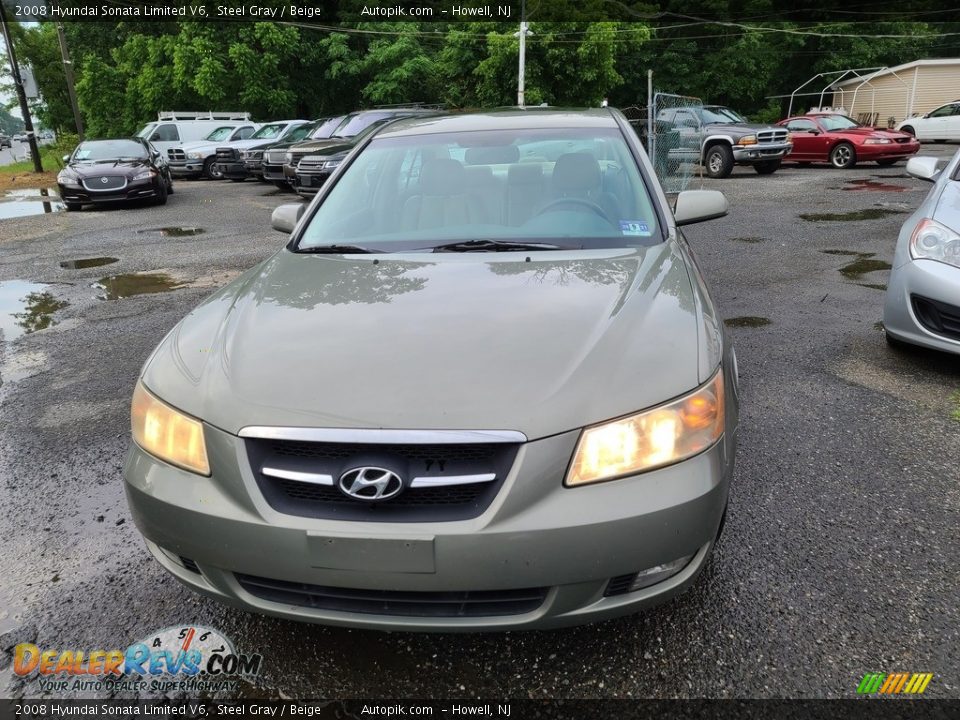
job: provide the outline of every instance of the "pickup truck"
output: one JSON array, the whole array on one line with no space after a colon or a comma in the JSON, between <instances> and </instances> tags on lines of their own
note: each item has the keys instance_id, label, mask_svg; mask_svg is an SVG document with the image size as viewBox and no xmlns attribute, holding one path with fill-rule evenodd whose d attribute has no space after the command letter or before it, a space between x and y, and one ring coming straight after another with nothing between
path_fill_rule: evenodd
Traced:
<instances>
[{"instance_id":1,"label":"pickup truck","mask_svg":"<svg viewBox=\"0 0 960 720\"><path fill-rule=\"evenodd\" d=\"M734 165L751 165L758 174L772 174L779 168L782 160L793 149L789 134L784 128L752 123L728 107L717 105L665 108L657 113L657 123L674 131L678 137L668 151L668 165L676 166L683 162L701 163L710 178L724 178L730 175Z\"/></svg>"}]
</instances>

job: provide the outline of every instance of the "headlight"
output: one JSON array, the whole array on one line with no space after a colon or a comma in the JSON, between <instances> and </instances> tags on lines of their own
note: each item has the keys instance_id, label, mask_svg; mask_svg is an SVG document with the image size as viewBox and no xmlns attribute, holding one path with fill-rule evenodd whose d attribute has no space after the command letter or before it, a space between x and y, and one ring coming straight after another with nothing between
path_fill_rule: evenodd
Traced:
<instances>
[{"instance_id":1,"label":"headlight","mask_svg":"<svg viewBox=\"0 0 960 720\"><path fill-rule=\"evenodd\" d=\"M142 384L138 382L133 396L131 413L133 440L145 451L164 461L195 473L208 476L210 471L205 445L203 426L199 421L181 413L150 394Z\"/></svg>"},{"instance_id":2,"label":"headlight","mask_svg":"<svg viewBox=\"0 0 960 720\"><path fill-rule=\"evenodd\" d=\"M286 152L284 155L284 159L286 163L290 164L293 160L293 153L291 152Z\"/></svg>"},{"instance_id":3,"label":"headlight","mask_svg":"<svg viewBox=\"0 0 960 720\"><path fill-rule=\"evenodd\" d=\"M187 157L190 159L201 159L204 157L204 153L196 151L192 151L187 153Z\"/></svg>"},{"instance_id":4,"label":"headlight","mask_svg":"<svg viewBox=\"0 0 960 720\"><path fill-rule=\"evenodd\" d=\"M757 139L755 135L748 135L743 137L738 141L738 145L744 146L757 144Z\"/></svg>"},{"instance_id":5,"label":"headlight","mask_svg":"<svg viewBox=\"0 0 960 720\"><path fill-rule=\"evenodd\" d=\"M953 266L960 267L960 234L930 218L922 220L912 234L910 241L910 254L913 259L923 258L939 261Z\"/></svg>"},{"instance_id":6,"label":"headlight","mask_svg":"<svg viewBox=\"0 0 960 720\"><path fill-rule=\"evenodd\" d=\"M157 174L155 170L150 169L139 173L132 178L133 181L143 180L150 179Z\"/></svg>"},{"instance_id":7,"label":"headlight","mask_svg":"<svg viewBox=\"0 0 960 720\"><path fill-rule=\"evenodd\" d=\"M65 183L75 183L79 182L79 176L74 172L68 168L65 168L58 173L57 178L58 182Z\"/></svg>"},{"instance_id":8,"label":"headlight","mask_svg":"<svg viewBox=\"0 0 960 720\"><path fill-rule=\"evenodd\" d=\"M341 159L337 159L335 160L328 160L323 163L323 169L330 169L335 168L344 161Z\"/></svg>"},{"instance_id":9,"label":"headlight","mask_svg":"<svg viewBox=\"0 0 960 720\"><path fill-rule=\"evenodd\" d=\"M891 144L892 140L885 138L868 138L863 141L865 145L886 144Z\"/></svg>"},{"instance_id":10,"label":"headlight","mask_svg":"<svg viewBox=\"0 0 960 720\"><path fill-rule=\"evenodd\" d=\"M262 158L263 151L249 151L245 153L246 159L254 160Z\"/></svg>"},{"instance_id":11,"label":"headlight","mask_svg":"<svg viewBox=\"0 0 960 720\"><path fill-rule=\"evenodd\" d=\"M623 418L585 429L581 435L565 480L566 486L576 486L640 473L675 463L697 454L714 444L724 432L724 392L722 367L712 379L692 393L664 405Z\"/></svg>"}]
</instances>

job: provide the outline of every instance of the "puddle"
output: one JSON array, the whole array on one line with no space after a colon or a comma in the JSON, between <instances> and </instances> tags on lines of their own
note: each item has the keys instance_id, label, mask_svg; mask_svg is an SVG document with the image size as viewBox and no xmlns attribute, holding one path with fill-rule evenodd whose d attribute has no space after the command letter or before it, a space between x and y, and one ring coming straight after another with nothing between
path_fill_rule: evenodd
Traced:
<instances>
[{"instance_id":1,"label":"puddle","mask_svg":"<svg viewBox=\"0 0 960 720\"><path fill-rule=\"evenodd\" d=\"M912 189L907 187L886 183L882 183L875 180L866 179L846 180L846 184L852 186L843 188L846 191L869 191L892 192L902 192Z\"/></svg>"},{"instance_id":2,"label":"puddle","mask_svg":"<svg viewBox=\"0 0 960 720\"><path fill-rule=\"evenodd\" d=\"M0 219L5 219L58 212L65 210L65 206L54 191L43 188L19 188L7 192L0 200Z\"/></svg>"},{"instance_id":3,"label":"puddle","mask_svg":"<svg viewBox=\"0 0 960 720\"><path fill-rule=\"evenodd\" d=\"M183 237L199 235L205 232L204 228L194 227L162 227L143 230L138 231L139 234L148 233L156 233L166 237Z\"/></svg>"},{"instance_id":4,"label":"puddle","mask_svg":"<svg viewBox=\"0 0 960 720\"><path fill-rule=\"evenodd\" d=\"M885 261L873 259L873 253L861 253L857 255L857 259L852 261L840 269L839 272L849 279L854 280L859 280L864 274L876 271L891 269L891 264Z\"/></svg>"},{"instance_id":5,"label":"puddle","mask_svg":"<svg viewBox=\"0 0 960 720\"><path fill-rule=\"evenodd\" d=\"M88 258L66 261L61 261L59 264L61 268L76 270L102 266L112 264L118 262L119 258L107 257L97 257L93 258Z\"/></svg>"},{"instance_id":6,"label":"puddle","mask_svg":"<svg viewBox=\"0 0 960 720\"><path fill-rule=\"evenodd\" d=\"M861 210L842 213L803 213L798 216L805 221L854 221L875 219L879 219L888 215L899 214L905 214L904 211L885 208L869 208Z\"/></svg>"},{"instance_id":7,"label":"puddle","mask_svg":"<svg viewBox=\"0 0 960 720\"><path fill-rule=\"evenodd\" d=\"M729 239L732 241L754 244L764 242L768 240L768 238L752 236L745 236L741 237L734 237Z\"/></svg>"},{"instance_id":8,"label":"puddle","mask_svg":"<svg viewBox=\"0 0 960 720\"><path fill-rule=\"evenodd\" d=\"M171 291L183 287L183 283L177 281L164 273L131 273L105 277L91 286L104 292L97 297L104 300L116 300L136 295L161 293Z\"/></svg>"},{"instance_id":9,"label":"puddle","mask_svg":"<svg viewBox=\"0 0 960 720\"><path fill-rule=\"evenodd\" d=\"M875 174L871 176L874 177L884 179L896 179L900 178L907 179L913 179L908 173L903 172L896 174L889 175L879 174Z\"/></svg>"},{"instance_id":10,"label":"puddle","mask_svg":"<svg viewBox=\"0 0 960 720\"><path fill-rule=\"evenodd\" d=\"M18 280L0 282L0 333L5 341L12 341L23 335L47 328L57 323L52 319L55 312L68 306L67 302L58 300L49 292L45 290L47 285Z\"/></svg>"},{"instance_id":11,"label":"puddle","mask_svg":"<svg viewBox=\"0 0 960 720\"><path fill-rule=\"evenodd\" d=\"M856 283L861 286L868 288L877 290L886 291L888 285L880 283Z\"/></svg>"},{"instance_id":12,"label":"puddle","mask_svg":"<svg viewBox=\"0 0 960 720\"><path fill-rule=\"evenodd\" d=\"M761 327L771 324L771 321L767 317L753 316L740 316L742 317L729 318L724 320L724 324L729 327Z\"/></svg>"},{"instance_id":13,"label":"puddle","mask_svg":"<svg viewBox=\"0 0 960 720\"><path fill-rule=\"evenodd\" d=\"M829 249L821 251L821 252L832 255L851 256L861 255L862 253L856 251L839 249Z\"/></svg>"}]
</instances>

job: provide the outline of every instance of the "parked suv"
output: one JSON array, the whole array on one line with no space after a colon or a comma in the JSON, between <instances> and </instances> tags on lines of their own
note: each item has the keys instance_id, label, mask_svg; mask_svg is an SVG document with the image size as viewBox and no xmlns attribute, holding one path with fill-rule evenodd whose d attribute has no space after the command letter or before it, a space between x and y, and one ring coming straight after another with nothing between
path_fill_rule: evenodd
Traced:
<instances>
[{"instance_id":1,"label":"parked suv","mask_svg":"<svg viewBox=\"0 0 960 720\"><path fill-rule=\"evenodd\" d=\"M718 105L699 106L663 109L657 115L657 121L668 124L677 134L676 146L669 150L668 158L671 164L686 162L702 163L710 178L724 178L730 175L734 165L751 165L758 174L772 174L779 168L782 160L793 148L786 129L761 124L751 123L730 108Z\"/></svg>"},{"instance_id":2,"label":"parked suv","mask_svg":"<svg viewBox=\"0 0 960 720\"><path fill-rule=\"evenodd\" d=\"M300 142L310 140L325 140L330 138L346 117L341 115L336 117L320 119L307 126L300 126L287 135L283 140L268 145L264 148L261 163L261 170L263 179L286 191L291 189L290 184L284 174L283 166L287 150L293 145Z\"/></svg>"},{"instance_id":3,"label":"parked suv","mask_svg":"<svg viewBox=\"0 0 960 720\"><path fill-rule=\"evenodd\" d=\"M265 146L286 137L297 128L311 123L307 120L283 120L265 124L246 141L234 143L216 148L217 169L222 177L241 183L249 176L260 177L262 173L261 165L263 150Z\"/></svg>"},{"instance_id":4,"label":"parked suv","mask_svg":"<svg viewBox=\"0 0 960 720\"><path fill-rule=\"evenodd\" d=\"M297 165L294 183L293 187L296 193L302 196L311 196L317 193L328 178L354 148L379 127L395 118L383 118L375 121L358 134L344 139L336 144L327 146L322 151L302 157Z\"/></svg>"},{"instance_id":5,"label":"parked suv","mask_svg":"<svg viewBox=\"0 0 960 720\"><path fill-rule=\"evenodd\" d=\"M435 110L415 107L398 108L379 109L355 112L346 116L341 124L329 139L314 140L298 143L290 147L285 156L284 175L290 185L296 188L297 182L297 167L301 159L309 155L323 155L331 148L343 144L345 140L354 137L378 121L418 114L427 114L436 112Z\"/></svg>"},{"instance_id":6,"label":"parked suv","mask_svg":"<svg viewBox=\"0 0 960 720\"><path fill-rule=\"evenodd\" d=\"M184 177L197 177L204 176L210 179L218 179L222 177L216 167L216 150L219 145L246 140L255 133L259 125L252 123L237 126L225 125L217 128L200 141L187 143L167 150L169 164L173 175Z\"/></svg>"},{"instance_id":7,"label":"parked suv","mask_svg":"<svg viewBox=\"0 0 960 720\"><path fill-rule=\"evenodd\" d=\"M187 143L199 141L205 138L213 131L225 126L234 127L245 125L253 125L248 112L199 112L166 111L158 113L158 121L149 123L136 134L149 142L152 146L166 155L169 150Z\"/></svg>"}]
</instances>

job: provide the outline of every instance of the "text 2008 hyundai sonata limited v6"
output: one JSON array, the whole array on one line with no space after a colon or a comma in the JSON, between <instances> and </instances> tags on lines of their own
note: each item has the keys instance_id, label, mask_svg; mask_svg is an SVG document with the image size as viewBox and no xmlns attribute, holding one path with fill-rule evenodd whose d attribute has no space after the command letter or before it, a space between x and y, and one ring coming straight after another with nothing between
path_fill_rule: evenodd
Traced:
<instances>
[{"instance_id":1,"label":"text 2008 hyundai sonata limited v6","mask_svg":"<svg viewBox=\"0 0 960 720\"><path fill-rule=\"evenodd\" d=\"M722 525L734 463L738 416L736 361L712 299L678 225L724 215L728 205L720 192L681 192L672 211L632 130L617 111L602 111L519 110L400 119L377 130L343 162L310 206L282 206L274 212L274 227L292 232L289 245L206 300L171 331L145 364L132 401L133 442L125 469L126 491L135 521L155 558L181 582L202 593L246 609L305 621L379 629L463 630L545 628L609 618L662 601L689 586L706 563Z\"/></svg>"}]
</instances>

